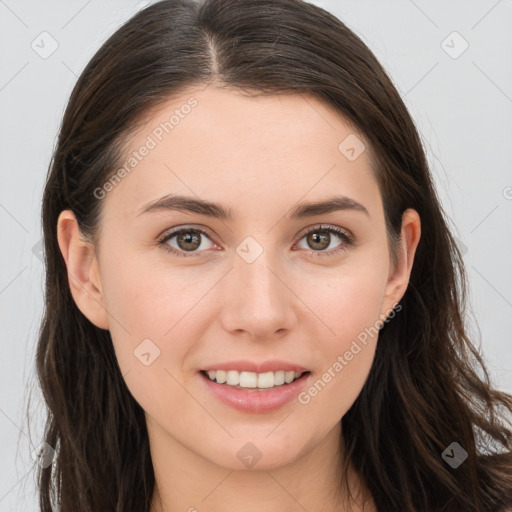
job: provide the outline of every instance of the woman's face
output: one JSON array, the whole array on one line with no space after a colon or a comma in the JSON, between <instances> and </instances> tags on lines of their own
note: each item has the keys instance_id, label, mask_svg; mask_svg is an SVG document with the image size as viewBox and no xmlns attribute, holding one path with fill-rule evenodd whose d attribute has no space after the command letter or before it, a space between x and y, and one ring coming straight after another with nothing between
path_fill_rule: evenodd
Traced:
<instances>
[{"instance_id":1,"label":"woman's face","mask_svg":"<svg viewBox=\"0 0 512 512\"><path fill-rule=\"evenodd\" d=\"M163 439L225 468L245 468L257 462L258 469L284 465L305 454L329 436L358 396L369 373L376 347L378 329L406 290L412 260L396 267L391 266L381 195L361 139L332 109L310 96L296 95L253 98L211 86L203 90L191 88L159 109L130 140L118 177L94 192L102 207L101 232L91 275L103 308L94 308L86 293L76 299L82 311L97 325L110 330L118 361L129 390L148 415L148 428L152 439ZM222 373L213 370L243 370L241 386L212 382L205 372L221 381L237 382L238 372ZM281 384L284 371L308 372L293 384ZM264 391L253 388L259 382ZM173 237L171 231L184 229Z\"/></svg>"}]
</instances>

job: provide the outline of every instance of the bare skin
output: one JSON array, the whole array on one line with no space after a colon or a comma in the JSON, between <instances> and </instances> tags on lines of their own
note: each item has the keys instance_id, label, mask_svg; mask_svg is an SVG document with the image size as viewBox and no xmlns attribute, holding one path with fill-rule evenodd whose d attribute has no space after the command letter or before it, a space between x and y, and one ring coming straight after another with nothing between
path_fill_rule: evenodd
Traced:
<instances>
[{"instance_id":1,"label":"bare skin","mask_svg":"<svg viewBox=\"0 0 512 512\"><path fill-rule=\"evenodd\" d=\"M70 289L79 308L92 323L110 331L119 364L129 390L146 413L156 483L151 512L188 511L307 512L362 510L360 497L349 507L346 493L339 489L339 465L343 457L340 421L360 393L371 367L379 335L372 334L353 357L344 357L360 334L387 317L406 291L420 234L420 218L414 210L404 212L398 264L392 265L386 234L382 198L365 150L352 162L337 147L354 130L332 109L310 96L296 95L252 98L213 86L190 88L158 109L129 141L126 157L143 146L154 129L192 96L198 102L102 200L102 216L97 248L81 237L72 211L62 211L58 223L58 241L68 269ZM233 408L213 396L199 371L207 366L239 359L262 361L277 359L303 366L310 371L306 391L330 369L331 379L319 392L307 394L271 412L253 414ZM140 213L150 203L171 193L218 203L236 214L230 221L197 213L163 209ZM351 208L294 220L287 216L299 203L324 201L334 195L344 195L364 206L368 213ZM174 228L186 228L199 239L193 250L176 236L160 244L159 237ZM161 353L147 366L134 356L134 350L147 338ZM253 467L246 467L236 454L248 441L257 447L262 456ZM350 245L336 234L320 230L316 239L305 232L319 227L338 227L352 235L356 244ZM250 264L236 249L251 236L250 252L260 246L262 253ZM348 482L356 495L367 487L351 468ZM333 369L340 354L344 359L342 371ZM370 500L364 511L375 510ZM164 250L173 247L180 255Z\"/></svg>"}]
</instances>

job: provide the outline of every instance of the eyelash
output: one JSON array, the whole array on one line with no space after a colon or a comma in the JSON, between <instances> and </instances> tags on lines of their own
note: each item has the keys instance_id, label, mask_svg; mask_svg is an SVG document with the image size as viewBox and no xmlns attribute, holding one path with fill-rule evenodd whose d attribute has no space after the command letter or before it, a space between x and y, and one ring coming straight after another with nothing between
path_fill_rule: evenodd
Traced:
<instances>
[{"instance_id":1,"label":"eyelash","mask_svg":"<svg viewBox=\"0 0 512 512\"><path fill-rule=\"evenodd\" d=\"M352 235L340 228L333 226L320 226L311 229L302 235L301 240L312 233L333 233L341 239L343 243L340 247L326 251L309 251L312 256L320 256L320 257L333 255L345 250L349 247L355 245L355 241ZM186 227L188 228L182 228L163 235L158 241L163 247L163 249L172 254L182 257L192 257L201 255L202 251L186 253L185 251L179 251L168 245L167 242L178 234L191 232L198 233L210 238L206 232L198 228Z\"/></svg>"}]
</instances>

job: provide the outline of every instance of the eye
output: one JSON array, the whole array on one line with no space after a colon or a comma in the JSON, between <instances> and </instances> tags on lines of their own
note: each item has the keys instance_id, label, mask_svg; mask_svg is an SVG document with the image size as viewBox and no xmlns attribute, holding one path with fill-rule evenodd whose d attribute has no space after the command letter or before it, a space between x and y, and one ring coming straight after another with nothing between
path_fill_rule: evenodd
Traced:
<instances>
[{"instance_id":1,"label":"eye","mask_svg":"<svg viewBox=\"0 0 512 512\"><path fill-rule=\"evenodd\" d=\"M208 237L208 235L202 230L195 228L184 228L170 232L164 235L159 241L165 250L175 255L187 257L200 255L200 252L195 251L198 249L205 249L204 245L201 240L201 237ZM175 247L168 242L176 238L175 243L179 246Z\"/></svg>"},{"instance_id":2,"label":"eye","mask_svg":"<svg viewBox=\"0 0 512 512\"><path fill-rule=\"evenodd\" d=\"M301 240L306 238L308 243L314 250L310 252L314 256L330 256L346 249L350 246L354 245L354 239L352 235L343 229L333 226L321 226L309 230L302 236ZM341 239L343 243L335 248L328 251L323 250L330 246L332 233L336 238Z\"/></svg>"}]
</instances>

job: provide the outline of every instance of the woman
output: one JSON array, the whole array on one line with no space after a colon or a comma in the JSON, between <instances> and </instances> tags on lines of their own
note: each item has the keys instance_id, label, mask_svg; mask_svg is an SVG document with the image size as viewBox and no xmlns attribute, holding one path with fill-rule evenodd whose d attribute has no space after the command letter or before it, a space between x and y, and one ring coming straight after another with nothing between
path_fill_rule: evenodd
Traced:
<instances>
[{"instance_id":1,"label":"woman","mask_svg":"<svg viewBox=\"0 0 512 512\"><path fill-rule=\"evenodd\" d=\"M437 199L418 133L396 89L370 50L338 19L312 4L293 0L216 0L201 2L164 0L136 14L103 45L80 76L69 101L44 192L43 219L47 275L46 308L36 357L39 379L49 411L44 442L56 450L55 462L39 471L41 511L151 511L298 511L505 511L512 501L511 429L504 416L512 410L512 397L491 388L482 360L466 335L463 312L466 298L464 266Z\"/></svg>"}]
</instances>

